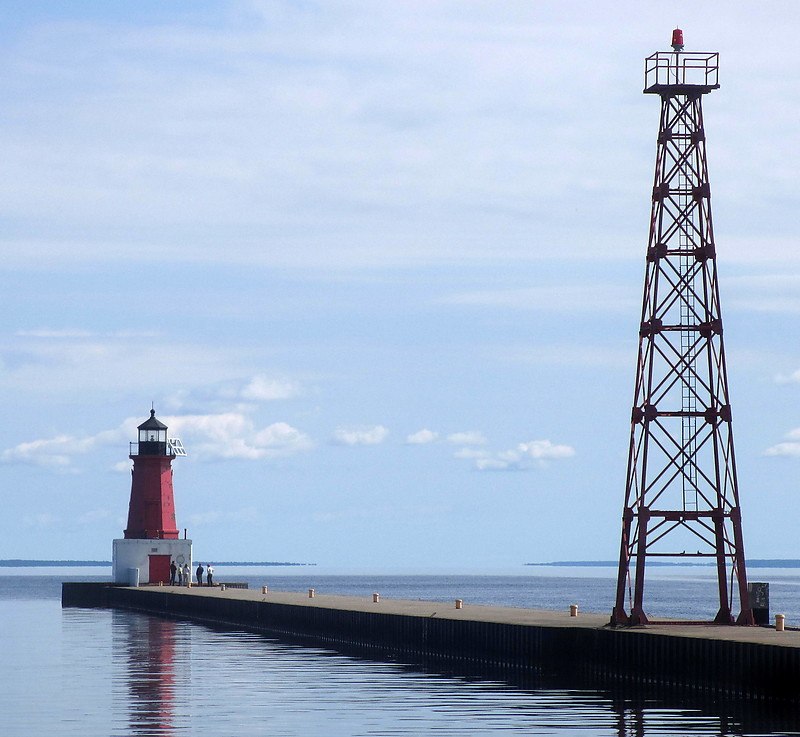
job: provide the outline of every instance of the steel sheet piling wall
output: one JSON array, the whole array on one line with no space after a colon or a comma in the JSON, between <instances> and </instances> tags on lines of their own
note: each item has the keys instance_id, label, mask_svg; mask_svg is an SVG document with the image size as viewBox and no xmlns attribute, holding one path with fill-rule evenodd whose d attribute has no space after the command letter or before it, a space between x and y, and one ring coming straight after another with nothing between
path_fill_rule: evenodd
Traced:
<instances>
[{"instance_id":1,"label":"steel sheet piling wall","mask_svg":"<svg viewBox=\"0 0 800 737\"><path fill-rule=\"evenodd\" d=\"M800 648L702 637L666 635L626 629L521 624L361 611L220 596L197 596L166 589L136 589L93 584L65 583L62 590L63 606L104 606L241 628L333 649L361 651L369 657L460 664L477 672L501 669L532 673L556 673L601 686L612 682L640 686L652 685L675 691L734 697L800 700Z\"/></svg>"}]
</instances>

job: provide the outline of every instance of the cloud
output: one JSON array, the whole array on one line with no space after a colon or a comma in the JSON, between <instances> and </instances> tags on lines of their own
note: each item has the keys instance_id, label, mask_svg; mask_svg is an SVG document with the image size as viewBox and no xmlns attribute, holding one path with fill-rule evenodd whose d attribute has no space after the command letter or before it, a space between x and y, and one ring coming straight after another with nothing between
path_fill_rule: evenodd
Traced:
<instances>
[{"instance_id":1,"label":"cloud","mask_svg":"<svg viewBox=\"0 0 800 737\"><path fill-rule=\"evenodd\" d=\"M734 310L761 313L796 315L800 312L800 298L797 291L800 286L800 274L794 273L795 268L784 263L784 271L776 272L730 276L725 278L726 308ZM775 254L765 243L759 243L757 251L769 253L771 258L775 259ZM796 252L796 243L791 246Z\"/></svg>"},{"instance_id":2,"label":"cloud","mask_svg":"<svg viewBox=\"0 0 800 737\"><path fill-rule=\"evenodd\" d=\"M241 389L240 396L244 399L258 401L272 401L292 398L296 396L300 393L299 387L296 383L267 377L259 375L252 378L246 386Z\"/></svg>"},{"instance_id":3,"label":"cloud","mask_svg":"<svg viewBox=\"0 0 800 737\"><path fill-rule=\"evenodd\" d=\"M764 456L779 457L800 457L800 428L795 428L785 435L787 440L770 447L764 451Z\"/></svg>"},{"instance_id":4,"label":"cloud","mask_svg":"<svg viewBox=\"0 0 800 737\"><path fill-rule=\"evenodd\" d=\"M575 366L582 367L589 366L596 367L629 368L633 365L636 357L635 350L615 348L604 345L569 344L568 343L511 348L493 349L493 354L496 358L512 363L517 363L533 365Z\"/></svg>"},{"instance_id":5,"label":"cloud","mask_svg":"<svg viewBox=\"0 0 800 737\"><path fill-rule=\"evenodd\" d=\"M20 337L61 340L100 338L119 339L142 338L151 338L160 337L160 333L153 331L121 331L95 332L83 329L34 329L32 330L18 330L14 334Z\"/></svg>"},{"instance_id":6,"label":"cloud","mask_svg":"<svg viewBox=\"0 0 800 737\"><path fill-rule=\"evenodd\" d=\"M483 459L489 457L489 451L466 447L464 447L456 451L453 455L455 458L466 459Z\"/></svg>"},{"instance_id":7,"label":"cloud","mask_svg":"<svg viewBox=\"0 0 800 737\"><path fill-rule=\"evenodd\" d=\"M26 515L22 518L23 526L44 529L51 528L62 522L57 516L46 512L38 513L39 514Z\"/></svg>"},{"instance_id":8,"label":"cloud","mask_svg":"<svg viewBox=\"0 0 800 737\"><path fill-rule=\"evenodd\" d=\"M427 429L423 429L411 434L406 437L406 443L411 445L422 444L428 444L434 442L438 439L439 435L438 433Z\"/></svg>"},{"instance_id":9,"label":"cloud","mask_svg":"<svg viewBox=\"0 0 800 737\"><path fill-rule=\"evenodd\" d=\"M436 518L452 513L452 506L448 504L388 504L379 506L367 506L338 508L330 511L315 511L310 518L316 523L332 523L353 520L371 520L382 519L388 521L393 521L403 517L418 520L425 518Z\"/></svg>"},{"instance_id":10,"label":"cloud","mask_svg":"<svg viewBox=\"0 0 800 737\"><path fill-rule=\"evenodd\" d=\"M493 250L530 255L530 214L541 208L558 227L552 231L576 252L584 253L583 243L566 241L563 213L547 206L554 196L567 197L571 215L574 192L597 191L602 172L619 168L618 180L628 182L630 164L611 143L618 126L611 124L587 137L581 125L563 125L585 106L585 90L617 89L622 71L609 62L595 63L603 44L581 25L545 17L529 3L512 3L499 13L485 3L394 3L379 12L375 3L319 4L311 15L304 4L248 3L248 23L232 23L222 9L210 24L189 13L157 26L88 16L79 23L41 24L13 41L14 79L5 100L10 119L28 125L7 124L0 148L8 173L4 207L18 222L28 217L53 229L37 243L15 244L15 253L45 252L65 258L198 259L308 265L486 257L484 242L503 227L503 239L492 238ZM89 221L108 235L75 246L52 223ZM614 95L595 95L600 117L613 122L623 117ZM441 238L443 214L454 230L479 236ZM564 46L579 51L569 68L556 63ZM580 69L586 84L580 94L571 83L570 69ZM51 120L60 120L58 138L41 134ZM173 249L175 227L191 233ZM127 247L118 232L130 233L137 247ZM635 34L630 34L620 55L633 50ZM159 243L142 223L152 224L164 241ZM326 232L324 248L308 231ZM225 234L225 248L207 248ZM58 82L67 92L47 94ZM383 248L371 247L379 233Z\"/></svg>"},{"instance_id":11,"label":"cloud","mask_svg":"<svg viewBox=\"0 0 800 737\"><path fill-rule=\"evenodd\" d=\"M193 408L209 410L225 411L235 407L246 412L249 404L291 399L303 395L303 389L300 383L294 380L261 374L257 374L246 379L238 378L200 385L187 389L183 389L171 395L167 400L167 405L174 411L182 410L189 411Z\"/></svg>"},{"instance_id":12,"label":"cloud","mask_svg":"<svg viewBox=\"0 0 800 737\"><path fill-rule=\"evenodd\" d=\"M385 427L381 425L375 425L377 426L360 428L340 427L335 430L333 437L333 441L335 444L351 446L362 445L376 445L381 443L389 436L389 430Z\"/></svg>"},{"instance_id":13,"label":"cloud","mask_svg":"<svg viewBox=\"0 0 800 737\"><path fill-rule=\"evenodd\" d=\"M221 512L217 511L209 511L207 512L190 514L188 518L189 524L192 527L206 526L218 522L222 516Z\"/></svg>"},{"instance_id":14,"label":"cloud","mask_svg":"<svg viewBox=\"0 0 800 737\"><path fill-rule=\"evenodd\" d=\"M306 434L284 422L276 422L258 430L252 419L241 412L226 412L216 414L194 415L180 415L163 418L174 437L181 436L189 455L204 460L257 460L287 456L311 449L314 444Z\"/></svg>"},{"instance_id":15,"label":"cloud","mask_svg":"<svg viewBox=\"0 0 800 737\"><path fill-rule=\"evenodd\" d=\"M96 435L79 437L63 434L50 438L35 440L21 443L0 453L0 462L12 464L29 464L64 471L70 471L74 457L87 454L99 447L122 444L133 435L136 425L133 420L128 420L115 430L98 432Z\"/></svg>"},{"instance_id":16,"label":"cloud","mask_svg":"<svg viewBox=\"0 0 800 737\"><path fill-rule=\"evenodd\" d=\"M800 442L782 442L768 448L764 451L764 456L783 457L800 457Z\"/></svg>"},{"instance_id":17,"label":"cloud","mask_svg":"<svg viewBox=\"0 0 800 737\"><path fill-rule=\"evenodd\" d=\"M104 390L118 392L120 385L131 391L151 392L154 385L168 391L174 386L187 386L187 376L200 385L242 372L241 365L250 363L251 359L245 348L197 343L184 343L174 339L134 332L104 333L70 329L62 331L40 330L22 331L9 340L0 338L0 387L6 391L64 395L89 392L93 395Z\"/></svg>"},{"instance_id":18,"label":"cloud","mask_svg":"<svg viewBox=\"0 0 800 737\"><path fill-rule=\"evenodd\" d=\"M214 510L209 510L202 512L188 515L189 527L200 527L211 526L229 523L252 523L257 521L262 516L259 510L254 506L247 506L236 509Z\"/></svg>"},{"instance_id":19,"label":"cloud","mask_svg":"<svg viewBox=\"0 0 800 737\"><path fill-rule=\"evenodd\" d=\"M21 443L12 448L4 450L0 458L3 462L12 463L30 463L35 465L61 467L69 465L71 455L86 452L85 441L66 435L62 435L47 439L43 439Z\"/></svg>"},{"instance_id":20,"label":"cloud","mask_svg":"<svg viewBox=\"0 0 800 737\"><path fill-rule=\"evenodd\" d=\"M628 288L615 285L559 285L469 292L454 294L442 299L440 303L481 307L502 307L519 310L530 310L552 312L610 312L628 314L636 307L637 293Z\"/></svg>"},{"instance_id":21,"label":"cloud","mask_svg":"<svg viewBox=\"0 0 800 737\"><path fill-rule=\"evenodd\" d=\"M447 441L452 444L457 445L484 445L487 441L481 432L477 431L466 431L451 434L447 436Z\"/></svg>"},{"instance_id":22,"label":"cloud","mask_svg":"<svg viewBox=\"0 0 800 737\"><path fill-rule=\"evenodd\" d=\"M72 329L52 330L46 329L38 329L34 330L19 330L14 333L20 337L28 337L48 339L59 339L90 338L96 336L91 332L86 330Z\"/></svg>"},{"instance_id":23,"label":"cloud","mask_svg":"<svg viewBox=\"0 0 800 737\"><path fill-rule=\"evenodd\" d=\"M240 412L228 412L215 414L166 416L159 418L168 425L171 438L181 436L190 456L202 460L259 460L287 456L311 449L314 444L305 433L284 422L276 422L259 429L250 417ZM128 441L136 437L136 429L142 418L127 418L118 428L83 437L63 435L21 443L0 453L0 463L26 463L64 472L73 472L74 459L104 446L127 446ZM130 461L119 461L112 466L113 471L126 472L130 469Z\"/></svg>"},{"instance_id":24,"label":"cloud","mask_svg":"<svg viewBox=\"0 0 800 737\"><path fill-rule=\"evenodd\" d=\"M519 452L528 457L539 460L548 460L566 458L571 457L575 455L575 450L571 446L560 444L555 444L548 440L535 440L524 443L519 443L518 448Z\"/></svg>"},{"instance_id":25,"label":"cloud","mask_svg":"<svg viewBox=\"0 0 800 737\"><path fill-rule=\"evenodd\" d=\"M516 471L527 470L533 467L545 467L548 461L561 460L575 456L575 450L570 446L562 444L556 444L548 440L536 440L519 443L515 448L503 451L493 452L484 449L468 448L461 448L453 456L472 461L475 468L480 471Z\"/></svg>"},{"instance_id":26,"label":"cloud","mask_svg":"<svg viewBox=\"0 0 800 737\"><path fill-rule=\"evenodd\" d=\"M475 468L481 471L508 470L513 467L506 461L502 460L499 458L480 458L475 461Z\"/></svg>"},{"instance_id":27,"label":"cloud","mask_svg":"<svg viewBox=\"0 0 800 737\"><path fill-rule=\"evenodd\" d=\"M79 524L85 524L89 525L111 518L111 512L107 509L96 509L85 512L78 519Z\"/></svg>"},{"instance_id":28,"label":"cloud","mask_svg":"<svg viewBox=\"0 0 800 737\"><path fill-rule=\"evenodd\" d=\"M780 384L795 383L800 383L800 369L788 374L780 374L775 377L775 381Z\"/></svg>"}]
</instances>

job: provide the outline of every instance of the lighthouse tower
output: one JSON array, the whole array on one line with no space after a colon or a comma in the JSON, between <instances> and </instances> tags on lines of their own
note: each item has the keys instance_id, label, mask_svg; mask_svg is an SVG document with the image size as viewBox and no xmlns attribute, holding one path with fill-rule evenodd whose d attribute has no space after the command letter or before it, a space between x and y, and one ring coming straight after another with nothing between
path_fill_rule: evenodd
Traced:
<instances>
[{"instance_id":1,"label":"lighthouse tower","mask_svg":"<svg viewBox=\"0 0 800 737\"><path fill-rule=\"evenodd\" d=\"M188 563L191 569L191 540L179 538L175 513L172 462L175 457L186 455L180 440L167 438L167 426L156 418L155 410L151 409L150 417L138 427L138 441L131 443L130 458L133 462L128 520L123 539L113 541L113 576L116 583L168 583L170 579L170 566L173 561L178 565Z\"/></svg>"},{"instance_id":2,"label":"lighthouse tower","mask_svg":"<svg viewBox=\"0 0 800 737\"><path fill-rule=\"evenodd\" d=\"M733 441L731 401L727 376L715 241L711 213L711 190L707 163L702 98L718 88L718 52L685 52L682 30L672 31L672 51L656 52L645 60L645 94L658 95L661 109L657 147L635 381L616 598L611 624L641 625L649 622L644 603L646 562L706 563L716 568L718 603L715 624L753 624L745 566L741 513Z\"/></svg>"}]
</instances>

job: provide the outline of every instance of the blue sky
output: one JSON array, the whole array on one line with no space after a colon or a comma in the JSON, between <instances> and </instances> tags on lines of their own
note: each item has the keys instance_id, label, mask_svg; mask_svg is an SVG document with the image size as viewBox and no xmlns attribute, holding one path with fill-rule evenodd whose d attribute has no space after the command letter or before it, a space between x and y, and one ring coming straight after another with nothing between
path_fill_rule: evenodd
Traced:
<instances>
[{"instance_id":1,"label":"blue sky","mask_svg":"<svg viewBox=\"0 0 800 737\"><path fill-rule=\"evenodd\" d=\"M200 558L310 561L343 567L512 567L534 560L613 558L617 555L658 110L657 100L641 94L644 56L667 48L673 26L683 27L688 49L721 51L720 89L704 101L713 204L747 554L751 557L797 557L797 478L800 467L799 250L797 246L800 152L800 60L794 52L800 7L791 2L617 3L562 2L373 2L0 3L0 234L3 325L0 341L2 515L0 557L106 558L125 524L129 489L127 443L153 406L190 453L174 463L178 526L188 528Z\"/></svg>"}]
</instances>

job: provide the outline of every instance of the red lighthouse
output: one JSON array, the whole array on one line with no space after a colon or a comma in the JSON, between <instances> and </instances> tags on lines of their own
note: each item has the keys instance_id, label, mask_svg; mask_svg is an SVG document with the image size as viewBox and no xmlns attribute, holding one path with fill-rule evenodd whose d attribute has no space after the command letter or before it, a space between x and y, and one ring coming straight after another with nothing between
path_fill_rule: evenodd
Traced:
<instances>
[{"instance_id":1,"label":"red lighthouse","mask_svg":"<svg viewBox=\"0 0 800 737\"><path fill-rule=\"evenodd\" d=\"M138 427L138 443L131 443L130 457L133 462L131 492L127 527L124 532L125 539L178 539L179 535L176 525L171 463L176 454L172 446L167 439L167 426L155 417L155 410L151 409L151 417Z\"/></svg>"},{"instance_id":2,"label":"red lighthouse","mask_svg":"<svg viewBox=\"0 0 800 737\"><path fill-rule=\"evenodd\" d=\"M171 567L174 562L175 567L192 566L192 540L179 538L174 501L172 460L177 456L186 456L180 440L167 438L167 426L156 418L155 410L151 408L150 417L138 427L138 440L130 444L129 457L133 462L128 519L123 539L115 539L113 545L113 575L115 582L136 585L143 583L167 583L172 580Z\"/></svg>"}]
</instances>

